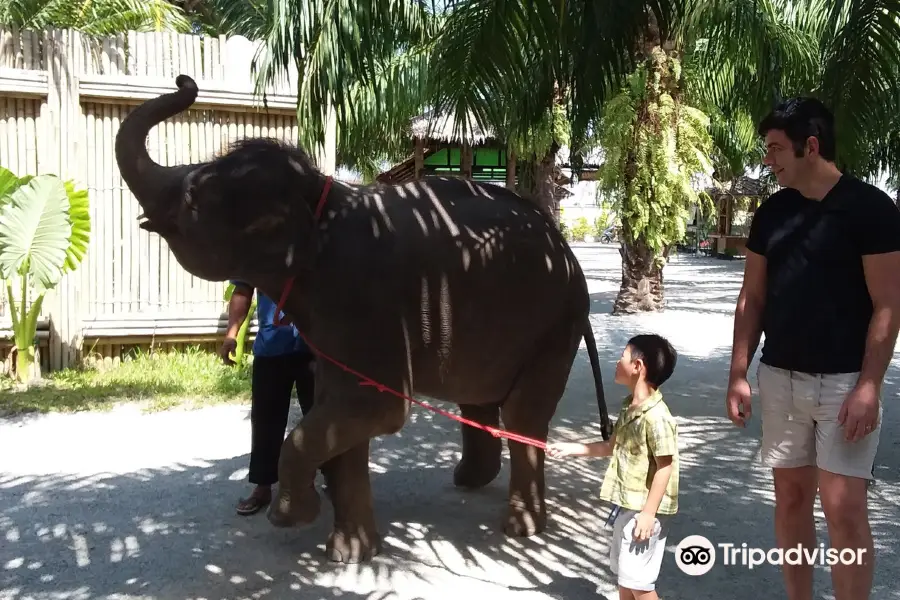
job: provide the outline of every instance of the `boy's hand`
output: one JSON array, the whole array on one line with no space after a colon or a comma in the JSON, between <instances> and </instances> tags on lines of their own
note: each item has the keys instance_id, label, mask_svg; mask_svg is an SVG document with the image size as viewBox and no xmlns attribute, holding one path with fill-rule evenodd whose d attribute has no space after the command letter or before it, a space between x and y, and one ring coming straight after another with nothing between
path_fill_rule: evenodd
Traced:
<instances>
[{"instance_id":1,"label":"boy's hand","mask_svg":"<svg viewBox=\"0 0 900 600\"><path fill-rule=\"evenodd\" d=\"M636 515L633 533L633 538L638 541L646 541L652 536L655 523L655 515L643 512L641 512Z\"/></svg>"},{"instance_id":2,"label":"boy's hand","mask_svg":"<svg viewBox=\"0 0 900 600\"><path fill-rule=\"evenodd\" d=\"M566 456L577 456L585 454L585 449L584 444L578 443L555 443L553 444L548 444L546 448L546 454L551 457L556 458L560 458Z\"/></svg>"}]
</instances>

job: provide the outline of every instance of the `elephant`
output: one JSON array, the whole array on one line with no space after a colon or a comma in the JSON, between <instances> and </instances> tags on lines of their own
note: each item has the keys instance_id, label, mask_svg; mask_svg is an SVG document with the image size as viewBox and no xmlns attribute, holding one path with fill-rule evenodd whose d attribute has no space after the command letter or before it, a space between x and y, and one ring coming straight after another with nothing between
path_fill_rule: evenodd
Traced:
<instances>
[{"instance_id":1,"label":"elephant","mask_svg":"<svg viewBox=\"0 0 900 600\"><path fill-rule=\"evenodd\" d=\"M278 464L279 484L266 516L275 527L309 524L317 518L322 503L314 481L320 466L335 516L325 551L332 562L366 562L383 550L373 506L369 468L370 440L399 432L408 418L413 393L457 405L462 417L495 428L502 424L510 431L544 442L583 338L591 364L603 439L611 433L596 343L589 319L590 301L586 279L578 261L550 215L506 187L454 177L428 177L401 185L351 185L325 176L302 149L272 139L241 139L219 156L198 164L163 166L151 160L145 142L151 128L195 104L198 85L187 75L177 76L176 90L142 102L124 119L116 136L115 151L120 174L143 210L139 227L162 236L181 267L203 280L244 280L274 299L283 297L283 312L316 351L336 361L316 360L314 406L285 437ZM509 536L531 536L544 530L547 521L543 446L509 440L510 471L504 531ZM479 488L495 480L501 468L502 440L490 432L461 424L462 454L452 474L456 487ZM402 396L385 393L380 386L360 385L359 373Z\"/></svg>"}]
</instances>

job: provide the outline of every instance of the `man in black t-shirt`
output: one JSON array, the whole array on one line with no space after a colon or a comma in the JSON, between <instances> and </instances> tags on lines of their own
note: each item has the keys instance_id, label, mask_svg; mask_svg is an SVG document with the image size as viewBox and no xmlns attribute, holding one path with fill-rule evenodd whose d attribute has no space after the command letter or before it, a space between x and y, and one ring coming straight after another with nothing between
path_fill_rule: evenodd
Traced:
<instances>
[{"instance_id":1,"label":"man in black t-shirt","mask_svg":"<svg viewBox=\"0 0 900 600\"><path fill-rule=\"evenodd\" d=\"M867 510L867 483L871 477L881 429L881 386L894 352L900 321L900 211L885 192L840 171L835 164L835 141L832 115L819 101L806 98L785 101L763 120L758 131L766 140L765 164L772 169L783 189L769 197L754 214L749 236L743 285L735 311L734 337L726 405L730 420L743 428L751 414L751 389L746 376L763 332L766 336L757 374L761 411L763 460L773 471L776 501L775 518L776 537L780 548L816 547L813 508L818 486L832 548L861 551L862 564L834 564L832 578L836 600L864 600L870 597L874 556ZM812 565L782 565L789 600L812 600Z\"/></svg>"}]
</instances>

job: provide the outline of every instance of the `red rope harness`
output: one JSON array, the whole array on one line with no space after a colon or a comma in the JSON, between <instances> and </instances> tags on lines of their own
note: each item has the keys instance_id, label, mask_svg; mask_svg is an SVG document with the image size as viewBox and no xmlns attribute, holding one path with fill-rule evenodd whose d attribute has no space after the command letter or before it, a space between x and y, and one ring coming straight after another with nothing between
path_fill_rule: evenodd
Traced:
<instances>
[{"instance_id":1,"label":"red rope harness","mask_svg":"<svg viewBox=\"0 0 900 600\"><path fill-rule=\"evenodd\" d=\"M505 437L511 440L536 447L542 450L546 450L546 443L542 441L494 427L482 424L433 406L392 389L360 373L322 352L307 340L307 336L298 330L299 334L316 355L329 361L343 370L356 376L361 380L360 386L373 386L380 392L386 392L416 404L424 408L462 423L488 432L495 437ZM281 316L284 305L292 288L295 279L292 275L286 282L276 308L274 319L275 326L281 325ZM315 220L318 221L321 216L332 182L332 176L327 176L315 213Z\"/></svg>"}]
</instances>

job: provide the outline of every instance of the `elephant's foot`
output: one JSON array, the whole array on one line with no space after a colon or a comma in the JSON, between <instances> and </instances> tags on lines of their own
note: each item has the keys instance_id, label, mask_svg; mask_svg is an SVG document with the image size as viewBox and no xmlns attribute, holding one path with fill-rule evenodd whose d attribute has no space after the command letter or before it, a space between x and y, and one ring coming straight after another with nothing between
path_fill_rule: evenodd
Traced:
<instances>
[{"instance_id":1,"label":"elephant's foot","mask_svg":"<svg viewBox=\"0 0 900 600\"><path fill-rule=\"evenodd\" d=\"M318 516L321 508L321 499L314 485L310 485L299 494L293 497L280 490L274 502L270 506L267 516L271 524L277 527L285 527L305 525L314 522Z\"/></svg>"},{"instance_id":2,"label":"elephant's foot","mask_svg":"<svg viewBox=\"0 0 900 600\"><path fill-rule=\"evenodd\" d=\"M353 563L368 562L381 552L381 540L379 534L374 526L364 526L348 524L336 525L326 544L326 554L329 560L346 564Z\"/></svg>"},{"instance_id":3,"label":"elephant's foot","mask_svg":"<svg viewBox=\"0 0 900 600\"><path fill-rule=\"evenodd\" d=\"M455 468L453 478L454 486L473 489L484 487L493 481L497 476L501 468L499 452L495 455L481 456L464 455Z\"/></svg>"},{"instance_id":4,"label":"elephant's foot","mask_svg":"<svg viewBox=\"0 0 900 600\"><path fill-rule=\"evenodd\" d=\"M512 502L509 506L506 523L504 529L507 536L514 537L528 537L542 532L546 526L547 516L545 506L537 510L530 510L522 504Z\"/></svg>"}]
</instances>

